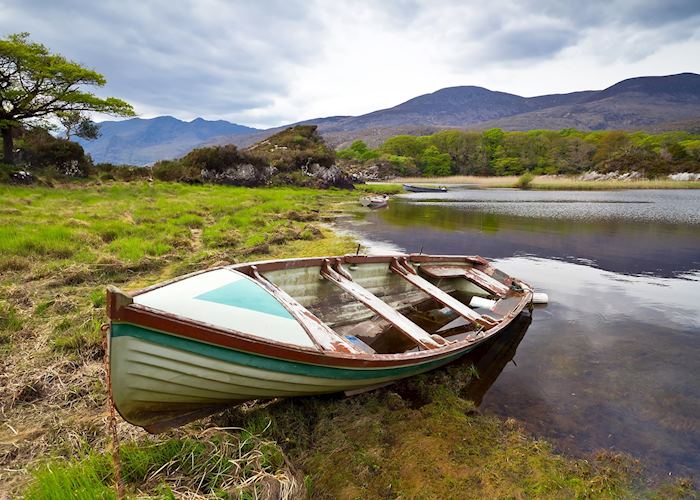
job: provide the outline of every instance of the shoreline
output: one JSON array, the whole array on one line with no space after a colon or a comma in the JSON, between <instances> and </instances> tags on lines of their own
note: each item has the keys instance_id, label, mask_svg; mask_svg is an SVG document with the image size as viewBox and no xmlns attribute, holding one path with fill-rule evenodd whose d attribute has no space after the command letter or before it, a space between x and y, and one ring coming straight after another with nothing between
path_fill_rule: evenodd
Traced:
<instances>
[{"instance_id":1,"label":"shoreline","mask_svg":"<svg viewBox=\"0 0 700 500\"><path fill-rule=\"evenodd\" d=\"M533 190L613 190L636 189L700 189L700 181L676 181L668 179L611 180L585 181L577 177L555 176L535 176L527 188ZM517 184L520 177L516 176L490 177L468 176L449 176L445 177L402 177L380 181L370 181L366 183L371 186L400 186L404 184L460 186L468 188L518 188Z\"/></svg>"}]
</instances>

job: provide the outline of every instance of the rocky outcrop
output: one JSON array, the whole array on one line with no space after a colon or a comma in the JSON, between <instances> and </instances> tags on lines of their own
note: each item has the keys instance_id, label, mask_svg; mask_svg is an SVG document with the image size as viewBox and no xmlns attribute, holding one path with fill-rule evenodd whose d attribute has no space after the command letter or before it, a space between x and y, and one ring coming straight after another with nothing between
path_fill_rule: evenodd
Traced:
<instances>
[{"instance_id":1,"label":"rocky outcrop","mask_svg":"<svg viewBox=\"0 0 700 500\"><path fill-rule=\"evenodd\" d=\"M350 160L339 160L339 164L342 170L348 174L353 181L358 182L362 182L381 181L391 179L403 175L407 175L419 173L411 171L409 172L403 171L397 166L387 161L379 159L366 164L357 162Z\"/></svg>"},{"instance_id":2,"label":"rocky outcrop","mask_svg":"<svg viewBox=\"0 0 700 500\"><path fill-rule=\"evenodd\" d=\"M635 171L623 173L616 171L611 172L607 173L600 173L596 171L591 171L585 173L580 176L580 179L586 181L594 181L617 180L635 180L643 178L643 175L639 172Z\"/></svg>"},{"instance_id":3,"label":"rocky outcrop","mask_svg":"<svg viewBox=\"0 0 700 500\"><path fill-rule=\"evenodd\" d=\"M201 177L204 182L241 186L258 186L268 184L271 178L278 170L274 167L269 166L265 167L257 167L249 163L229 167L222 170L207 169L205 168L201 170Z\"/></svg>"},{"instance_id":4,"label":"rocky outcrop","mask_svg":"<svg viewBox=\"0 0 700 500\"><path fill-rule=\"evenodd\" d=\"M32 184L35 179L34 175L28 171L21 170L10 173L9 177L11 182L17 184Z\"/></svg>"},{"instance_id":5,"label":"rocky outcrop","mask_svg":"<svg viewBox=\"0 0 700 500\"><path fill-rule=\"evenodd\" d=\"M353 184L351 178L342 171L338 166L334 165L325 168L317 163L310 164L312 165L302 167L302 173L319 181L319 187L325 188L334 187L349 189L353 189Z\"/></svg>"},{"instance_id":6,"label":"rocky outcrop","mask_svg":"<svg viewBox=\"0 0 700 500\"><path fill-rule=\"evenodd\" d=\"M314 126L297 126L288 129L264 140L245 150L239 150L235 145L229 145L195 149L180 159L157 162L152 169L155 177L163 181L204 182L239 186L292 185L326 188L332 187L353 189L352 179L335 162L335 152L326 145Z\"/></svg>"},{"instance_id":7,"label":"rocky outcrop","mask_svg":"<svg viewBox=\"0 0 700 500\"><path fill-rule=\"evenodd\" d=\"M681 173L677 173L668 175L668 179L676 181L700 181L700 173L683 172Z\"/></svg>"}]
</instances>

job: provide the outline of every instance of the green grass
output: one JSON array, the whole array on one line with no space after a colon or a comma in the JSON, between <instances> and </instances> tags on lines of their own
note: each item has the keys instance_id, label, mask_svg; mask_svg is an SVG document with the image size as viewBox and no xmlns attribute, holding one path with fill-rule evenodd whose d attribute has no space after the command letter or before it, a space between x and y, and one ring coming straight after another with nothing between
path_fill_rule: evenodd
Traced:
<instances>
[{"instance_id":1,"label":"green grass","mask_svg":"<svg viewBox=\"0 0 700 500\"><path fill-rule=\"evenodd\" d=\"M378 194L388 194L388 195L404 193L403 184L385 183L367 183L365 184L360 184L356 185L356 189L361 192L365 193Z\"/></svg>"},{"instance_id":2,"label":"green grass","mask_svg":"<svg viewBox=\"0 0 700 500\"><path fill-rule=\"evenodd\" d=\"M104 307L104 287L109 283L127 284L133 280L151 275L150 283L166 278L178 272L204 268L220 261L233 262L256 255L281 254L278 248L294 241L308 242L323 237L312 221L319 219L323 208L357 196L347 192L291 188L255 189L218 186L193 186L170 183L114 183L97 186L69 187L61 189L1 186L0 195L8 207L0 212L0 269L5 271L0 286L27 285L45 298L44 305L57 296L81 297L77 313L46 325L51 330L50 343L59 352L98 349L99 335L96 331L104 317L95 317L91 310ZM48 304L36 310L37 316L45 316ZM4 344L8 344L10 333L0 333Z\"/></svg>"},{"instance_id":3,"label":"green grass","mask_svg":"<svg viewBox=\"0 0 700 500\"><path fill-rule=\"evenodd\" d=\"M282 492L294 484L294 479L287 469L284 456L275 444L247 430L242 430L234 433L210 432L198 437L172 438L160 441L148 440L128 444L120 448L122 482L129 495L155 494L161 498L173 495L173 491L188 491L220 498L227 498L231 494L245 498L253 498L263 495L270 481L278 483ZM115 483L115 471L111 455L90 450L71 460L55 459L47 461L31 470L32 481L25 493L26 499L64 499L69 491L72 498L90 499L97 498L116 498Z\"/></svg>"}]
</instances>

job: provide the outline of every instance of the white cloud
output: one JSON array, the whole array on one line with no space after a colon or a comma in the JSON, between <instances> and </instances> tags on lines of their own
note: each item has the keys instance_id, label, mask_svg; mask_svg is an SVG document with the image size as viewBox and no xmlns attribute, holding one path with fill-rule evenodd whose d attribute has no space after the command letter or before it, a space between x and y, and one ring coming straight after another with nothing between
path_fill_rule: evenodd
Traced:
<instances>
[{"instance_id":1,"label":"white cloud","mask_svg":"<svg viewBox=\"0 0 700 500\"><path fill-rule=\"evenodd\" d=\"M398 104L414 96L457 85L477 85L527 96L603 88L627 77L700 70L700 21L700 5L694 0L669 0L660 8L658 2L632 1L571 3L558 1L513 0L500 2L403 0L395 1L267 1L255 2L214 0L179 2L134 0L93 2L8 0L0 8L0 34L29 30L32 38L69 57L105 73L109 83L101 93L127 99L146 117L167 114L187 120L199 116L211 119L222 118L249 125L267 127L315 117L343 114L359 114Z\"/></svg>"}]
</instances>

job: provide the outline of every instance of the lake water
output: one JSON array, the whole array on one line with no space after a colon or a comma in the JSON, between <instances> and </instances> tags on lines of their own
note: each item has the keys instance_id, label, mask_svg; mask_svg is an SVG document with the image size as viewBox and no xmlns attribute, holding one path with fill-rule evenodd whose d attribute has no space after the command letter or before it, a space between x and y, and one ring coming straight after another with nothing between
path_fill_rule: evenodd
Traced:
<instances>
[{"instance_id":1,"label":"lake water","mask_svg":"<svg viewBox=\"0 0 700 500\"><path fill-rule=\"evenodd\" d=\"M339 222L340 228L357 234L374 253L387 250L441 254L477 254L496 261L497 267L530 283L550 296L550 305L533 311L531 324L517 327L509 337L475 354L473 360L483 377L473 385L471 397L486 411L521 420L534 435L545 437L565 452L578 455L605 449L627 452L639 459L654 473L700 477L700 191L541 192L469 189L441 193L411 194L392 199L388 209L363 213Z\"/></svg>"}]
</instances>

